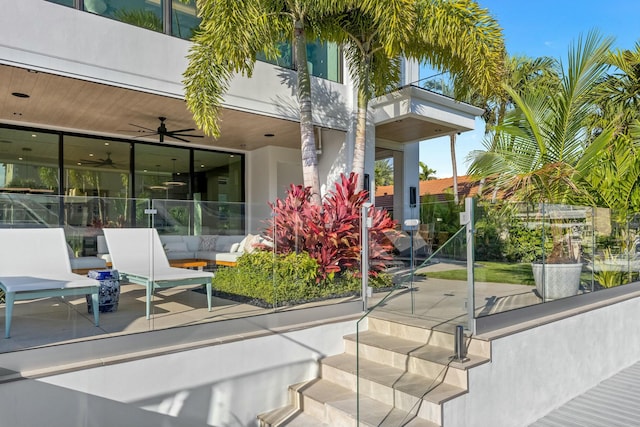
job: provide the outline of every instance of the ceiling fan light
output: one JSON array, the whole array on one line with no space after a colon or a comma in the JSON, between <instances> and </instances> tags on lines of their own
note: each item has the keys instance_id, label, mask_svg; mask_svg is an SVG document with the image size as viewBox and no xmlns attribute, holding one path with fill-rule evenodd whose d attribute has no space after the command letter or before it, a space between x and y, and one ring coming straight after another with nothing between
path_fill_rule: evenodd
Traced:
<instances>
[{"instance_id":1,"label":"ceiling fan light","mask_svg":"<svg viewBox=\"0 0 640 427\"><path fill-rule=\"evenodd\" d=\"M186 184L185 182L177 181L166 181L162 183L162 184L168 187L172 187L185 186Z\"/></svg>"}]
</instances>

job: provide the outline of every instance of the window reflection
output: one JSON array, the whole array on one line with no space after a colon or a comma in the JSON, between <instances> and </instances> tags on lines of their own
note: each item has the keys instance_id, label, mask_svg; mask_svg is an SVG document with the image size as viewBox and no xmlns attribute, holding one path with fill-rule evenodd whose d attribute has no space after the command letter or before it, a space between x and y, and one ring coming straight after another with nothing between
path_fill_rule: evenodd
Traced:
<instances>
[{"instance_id":1,"label":"window reflection","mask_svg":"<svg viewBox=\"0 0 640 427\"><path fill-rule=\"evenodd\" d=\"M197 16L195 0L190 0L186 1L182 0L172 0L172 35L178 37L185 39L191 39L199 26L201 19Z\"/></svg>"},{"instance_id":2,"label":"window reflection","mask_svg":"<svg viewBox=\"0 0 640 427\"><path fill-rule=\"evenodd\" d=\"M159 32L163 32L163 17L161 4L161 0L84 0L84 10L93 13L121 21L129 24Z\"/></svg>"},{"instance_id":3,"label":"window reflection","mask_svg":"<svg viewBox=\"0 0 640 427\"><path fill-rule=\"evenodd\" d=\"M48 0L48 1L62 5L72 7L74 7L74 0Z\"/></svg>"}]
</instances>

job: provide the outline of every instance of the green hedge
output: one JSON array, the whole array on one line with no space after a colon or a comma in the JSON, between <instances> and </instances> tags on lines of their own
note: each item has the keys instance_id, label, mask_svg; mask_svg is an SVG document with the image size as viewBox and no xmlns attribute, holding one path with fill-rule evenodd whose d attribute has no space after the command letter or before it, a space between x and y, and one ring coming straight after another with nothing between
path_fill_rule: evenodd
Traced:
<instances>
[{"instance_id":1,"label":"green hedge","mask_svg":"<svg viewBox=\"0 0 640 427\"><path fill-rule=\"evenodd\" d=\"M362 279L352 272L335 276L324 281L317 282L318 262L306 253L273 254L267 251L258 251L240 256L236 267L220 267L213 278L213 289L223 297L239 297L246 302L262 306L280 306L291 305L335 297L351 295L359 293ZM391 286L391 278L385 274L377 277L370 279L370 286L376 288Z\"/></svg>"}]
</instances>

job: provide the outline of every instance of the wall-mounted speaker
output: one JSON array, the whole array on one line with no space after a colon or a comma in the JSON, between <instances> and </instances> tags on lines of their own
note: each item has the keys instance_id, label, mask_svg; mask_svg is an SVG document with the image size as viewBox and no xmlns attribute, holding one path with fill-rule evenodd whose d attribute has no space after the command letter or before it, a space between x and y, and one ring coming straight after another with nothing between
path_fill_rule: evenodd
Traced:
<instances>
[{"instance_id":1,"label":"wall-mounted speaker","mask_svg":"<svg viewBox=\"0 0 640 427\"><path fill-rule=\"evenodd\" d=\"M409 190L409 201L410 207L416 207L417 203L417 188L415 187L410 187Z\"/></svg>"}]
</instances>

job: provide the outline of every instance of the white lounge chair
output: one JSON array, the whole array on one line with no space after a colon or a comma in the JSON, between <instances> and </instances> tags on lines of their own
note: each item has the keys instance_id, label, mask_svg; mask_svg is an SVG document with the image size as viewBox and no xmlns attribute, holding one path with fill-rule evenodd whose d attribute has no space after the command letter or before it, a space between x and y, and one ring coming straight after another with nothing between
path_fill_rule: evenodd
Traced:
<instances>
[{"instance_id":1,"label":"white lounge chair","mask_svg":"<svg viewBox=\"0 0 640 427\"><path fill-rule=\"evenodd\" d=\"M0 229L0 287L5 293L5 338L9 338L14 301L27 300L44 297L92 294L93 307L98 307L99 300L98 296L100 283L96 280L73 273L71 269L64 232L62 228L41 229ZM93 310L95 326L99 325L99 310Z\"/></svg>"},{"instance_id":2,"label":"white lounge chair","mask_svg":"<svg viewBox=\"0 0 640 427\"><path fill-rule=\"evenodd\" d=\"M152 228L108 228L103 230L112 264L112 268L118 271L122 281L141 285L146 287L146 318L150 319L151 298L155 289L167 288L181 286L202 284L206 285L208 309L211 312L211 304L212 282L213 272L197 271L188 269L171 267L156 230Z\"/></svg>"}]
</instances>

